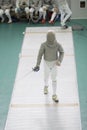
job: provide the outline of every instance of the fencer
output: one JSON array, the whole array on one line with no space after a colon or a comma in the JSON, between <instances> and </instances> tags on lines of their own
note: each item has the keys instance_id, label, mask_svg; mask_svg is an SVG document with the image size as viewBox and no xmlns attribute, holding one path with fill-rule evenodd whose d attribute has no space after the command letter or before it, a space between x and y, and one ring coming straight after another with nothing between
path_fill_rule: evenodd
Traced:
<instances>
[{"instance_id":1,"label":"fencer","mask_svg":"<svg viewBox=\"0 0 87 130\"><path fill-rule=\"evenodd\" d=\"M49 78L50 75L51 77L52 83L53 93L52 98L55 102L59 102L59 101L58 97L56 93L57 87L57 66L60 66L62 61L64 57L64 50L60 43L57 42L54 30L48 30L46 40L45 42L41 44L40 48L38 53L36 66L32 69L37 72L38 70L39 72L41 60L42 60L42 55L44 58L44 94L48 94L48 90L49 82L48 84Z\"/></svg>"},{"instance_id":2,"label":"fencer","mask_svg":"<svg viewBox=\"0 0 87 130\"><path fill-rule=\"evenodd\" d=\"M13 9L13 1L8 0L6 1L2 1L0 11L1 22L4 22L5 18L4 17L4 13L6 15L8 19L8 23L12 23L11 12L12 7Z\"/></svg>"},{"instance_id":3,"label":"fencer","mask_svg":"<svg viewBox=\"0 0 87 130\"><path fill-rule=\"evenodd\" d=\"M56 0L57 4L58 2L58 6L61 16L61 25L63 29L69 28L68 27L66 24L66 21L71 17L72 13L72 11L70 9L68 4L66 0Z\"/></svg>"}]
</instances>

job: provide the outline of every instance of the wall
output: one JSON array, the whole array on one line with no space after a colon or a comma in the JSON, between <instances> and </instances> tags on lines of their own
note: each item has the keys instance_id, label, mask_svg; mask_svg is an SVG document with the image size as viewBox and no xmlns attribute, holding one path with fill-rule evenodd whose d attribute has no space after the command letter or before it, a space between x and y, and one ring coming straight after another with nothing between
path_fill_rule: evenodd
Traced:
<instances>
[{"instance_id":1,"label":"wall","mask_svg":"<svg viewBox=\"0 0 87 130\"><path fill-rule=\"evenodd\" d=\"M72 15L72 19L87 19L87 0L84 1L86 1L86 5L85 8L80 8L80 1L82 0L70 0L71 1L71 5ZM68 0L68 1L69 1L69 0Z\"/></svg>"}]
</instances>

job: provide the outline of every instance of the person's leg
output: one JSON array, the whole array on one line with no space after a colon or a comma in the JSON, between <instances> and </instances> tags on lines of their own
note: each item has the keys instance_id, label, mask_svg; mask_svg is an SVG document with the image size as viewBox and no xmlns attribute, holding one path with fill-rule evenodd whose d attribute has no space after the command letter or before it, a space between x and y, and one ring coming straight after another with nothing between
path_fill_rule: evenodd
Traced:
<instances>
[{"instance_id":1,"label":"person's leg","mask_svg":"<svg viewBox=\"0 0 87 130\"><path fill-rule=\"evenodd\" d=\"M5 12L5 14L8 18L8 23L12 23L12 17L11 19L10 9L6 9Z\"/></svg>"},{"instance_id":2,"label":"person's leg","mask_svg":"<svg viewBox=\"0 0 87 130\"><path fill-rule=\"evenodd\" d=\"M29 8L27 7L25 7L25 11L27 20L29 20Z\"/></svg>"},{"instance_id":3,"label":"person's leg","mask_svg":"<svg viewBox=\"0 0 87 130\"><path fill-rule=\"evenodd\" d=\"M41 6L39 10L40 19L43 18L43 8Z\"/></svg>"},{"instance_id":4,"label":"person's leg","mask_svg":"<svg viewBox=\"0 0 87 130\"><path fill-rule=\"evenodd\" d=\"M57 66L56 65L52 68L51 73L52 83L53 93L52 98L55 102L59 102L56 92L57 88L57 78L56 80L57 76Z\"/></svg>"},{"instance_id":5,"label":"person's leg","mask_svg":"<svg viewBox=\"0 0 87 130\"><path fill-rule=\"evenodd\" d=\"M61 23L61 26L64 26L66 24L62 21L64 20L65 13L63 9L60 9L60 13L61 15L60 19Z\"/></svg>"},{"instance_id":6,"label":"person's leg","mask_svg":"<svg viewBox=\"0 0 87 130\"><path fill-rule=\"evenodd\" d=\"M46 21L46 14L47 16L46 9L47 9L46 6L43 6L42 9L42 23L45 23Z\"/></svg>"},{"instance_id":7,"label":"person's leg","mask_svg":"<svg viewBox=\"0 0 87 130\"><path fill-rule=\"evenodd\" d=\"M50 69L46 62L44 60L44 94L47 94L48 92L48 85L49 87L48 82L50 73Z\"/></svg>"},{"instance_id":8,"label":"person's leg","mask_svg":"<svg viewBox=\"0 0 87 130\"><path fill-rule=\"evenodd\" d=\"M15 13L18 20L20 19L20 15L19 17L20 12L20 8L15 8Z\"/></svg>"},{"instance_id":9,"label":"person's leg","mask_svg":"<svg viewBox=\"0 0 87 130\"><path fill-rule=\"evenodd\" d=\"M62 22L63 22L64 25L69 18L70 18L72 13L69 7L67 6L69 5L66 5L65 12L66 14Z\"/></svg>"},{"instance_id":10,"label":"person's leg","mask_svg":"<svg viewBox=\"0 0 87 130\"><path fill-rule=\"evenodd\" d=\"M53 8L52 11L52 15L50 20L49 23L53 24L54 22L54 20L56 16L58 11L57 8Z\"/></svg>"},{"instance_id":11,"label":"person's leg","mask_svg":"<svg viewBox=\"0 0 87 130\"><path fill-rule=\"evenodd\" d=\"M30 8L29 13L30 11L30 17L32 20L34 9L34 8Z\"/></svg>"},{"instance_id":12,"label":"person's leg","mask_svg":"<svg viewBox=\"0 0 87 130\"><path fill-rule=\"evenodd\" d=\"M4 12L1 8L0 10L0 14L1 22L4 22L4 15L3 17Z\"/></svg>"}]
</instances>

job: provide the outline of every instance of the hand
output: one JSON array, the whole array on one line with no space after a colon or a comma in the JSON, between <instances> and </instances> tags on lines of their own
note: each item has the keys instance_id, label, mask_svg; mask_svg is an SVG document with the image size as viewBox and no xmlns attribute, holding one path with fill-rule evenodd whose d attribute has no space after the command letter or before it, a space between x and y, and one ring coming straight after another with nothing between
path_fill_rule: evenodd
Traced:
<instances>
[{"instance_id":1,"label":"hand","mask_svg":"<svg viewBox=\"0 0 87 130\"><path fill-rule=\"evenodd\" d=\"M37 72L41 69L40 68L39 66L35 66L33 69L33 71Z\"/></svg>"},{"instance_id":2,"label":"hand","mask_svg":"<svg viewBox=\"0 0 87 130\"><path fill-rule=\"evenodd\" d=\"M56 63L57 66L60 66L61 65L60 61L57 60Z\"/></svg>"}]
</instances>

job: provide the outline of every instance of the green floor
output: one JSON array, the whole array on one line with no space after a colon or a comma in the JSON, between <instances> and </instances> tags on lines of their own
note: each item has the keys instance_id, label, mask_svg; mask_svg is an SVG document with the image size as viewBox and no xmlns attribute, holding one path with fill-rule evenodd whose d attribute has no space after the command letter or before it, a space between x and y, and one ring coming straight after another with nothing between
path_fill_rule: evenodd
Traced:
<instances>
[{"instance_id":1,"label":"green floor","mask_svg":"<svg viewBox=\"0 0 87 130\"><path fill-rule=\"evenodd\" d=\"M0 23L0 130L4 130L4 128L7 116L9 105L11 98L11 96L15 79L17 69L19 58L19 53L20 53L24 35L23 36L23 31L24 33L26 27L32 26L33 27L38 26L42 26L41 24L30 24L22 22L23 23L15 23L9 24L3 23L5 24ZM73 31L74 42L76 61L77 73L78 85L80 102L82 126L82 130L87 130L87 91L87 75L86 77L87 70L86 65L87 67L87 29L83 30L85 31ZM76 25L78 24L84 26L86 29L87 27L87 20L73 20L68 24L71 25ZM55 26L59 25L58 21L54 26ZM51 26L47 24L46 24L42 27L47 26Z\"/></svg>"}]
</instances>

